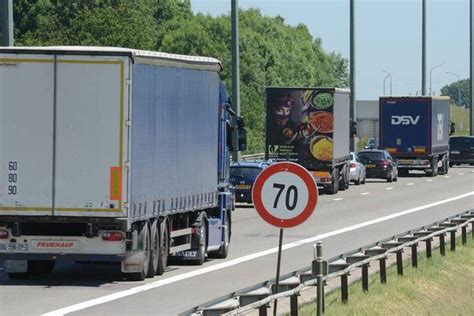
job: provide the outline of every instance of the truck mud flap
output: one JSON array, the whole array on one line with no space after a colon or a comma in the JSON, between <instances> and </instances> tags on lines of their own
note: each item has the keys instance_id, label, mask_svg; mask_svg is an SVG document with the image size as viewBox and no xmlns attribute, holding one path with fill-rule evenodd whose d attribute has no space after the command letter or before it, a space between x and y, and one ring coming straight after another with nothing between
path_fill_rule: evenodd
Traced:
<instances>
[{"instance_id":1,"label":"truck mud flap","mask_svg":"<svg viewBox=\"0 0 474 316\"><path fill-rule=\"evenodd\" d=\"M124 273L136 273L140 272L143 267L143 263L145 256L144 252L140 250L131 250L133 251L128 251L126 257L121 263L121 271Z\"/></svg>"},{"instance_id":2,"label":"truck mud flap","mask_svg":"<svg viewBox=\"0 0 474 316\"><path fill-rule=\"evenodd\" d=\"M26 260L5 260L4 265L6 274L7 273L26 273L28 270L28 261Z\"/></svg>"}]
</instances>

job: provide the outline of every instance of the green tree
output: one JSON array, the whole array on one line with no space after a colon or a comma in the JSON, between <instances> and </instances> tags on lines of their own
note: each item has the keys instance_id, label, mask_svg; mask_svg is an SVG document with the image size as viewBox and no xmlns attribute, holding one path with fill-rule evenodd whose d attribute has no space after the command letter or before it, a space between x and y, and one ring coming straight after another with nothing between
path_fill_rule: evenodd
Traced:
<instances>
[{"instance_id":1,"label":"green tree","mask_svg":"<svg viewBox=\"0 0 474 316\"><path fill-rule=\"evenodd\" d=\"M208 56L218 58L223 63L222 79L226 82L227 88L231 88L231 27L229 14L213 17L209 15L193 14L189 0L91 0L73 1L51 0L17 0L14 6L16 45L71 45L116 46L160 51L181 54ZM327 86L346 87L348 83L347 61L342 56L332 53L328 54L323 50L321 40L313 38L305 25L289 26L281 16L273 17L263 16L258 9L240 10L240 55L241 95L242 113L248 126L249 152L262 152L264 147L265 86Z\"/></svg>"},{"instance_id":2,"label":"green tree","mask_svg":"<svg viewBox=\"0 0 474 316\"><path fill-rule=\"evenodd\" d=\"M463 80L457 81L441 88L441 95L445 95L450 97L452 102L459 106L465 106L469 107L470 102L469 99L469 95L470 91L469 88L470 82L468 78ZM460 101L458 100L460 93Z\"/></svg>"}]
</instances>

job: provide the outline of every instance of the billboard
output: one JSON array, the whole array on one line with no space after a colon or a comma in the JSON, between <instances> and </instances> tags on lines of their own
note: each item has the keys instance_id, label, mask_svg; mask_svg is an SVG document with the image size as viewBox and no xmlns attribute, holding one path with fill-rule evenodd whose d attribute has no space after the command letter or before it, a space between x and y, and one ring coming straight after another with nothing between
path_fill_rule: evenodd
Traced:
<instances>
[{"instance_id":1,"label":"billboard","mask_svg":"<svg viewBox=\"0 0 474 316\"><path fill-rule=\"evenodd\" d=\"M322 170L331 166L333 161L334 89L314 88L267 88L266 101L266 157L275 161L291 161L296 162L310 170Z\"/></svg>"}]
</instances>

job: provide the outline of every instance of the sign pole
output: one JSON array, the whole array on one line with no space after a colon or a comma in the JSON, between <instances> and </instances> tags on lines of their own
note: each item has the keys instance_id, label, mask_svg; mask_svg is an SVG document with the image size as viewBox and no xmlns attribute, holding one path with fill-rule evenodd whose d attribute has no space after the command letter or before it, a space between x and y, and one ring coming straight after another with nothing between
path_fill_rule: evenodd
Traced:
<instances>
[{"instance_id":1,"label":"sign pole","mask_svg":"<svg viewBox=\"0 0 474 316\"><path fill-rule=\"evenodd\" d=\"M279 291L279 282L280 272L281 260L282 246L283 232L283 228L280 228L279 241L278 255L277 264L276 280L275 289L275 293L276 295ZM277 312L277 300L275 300L273 312L273 316L276 316Z\"/></svg>"}]
</instances>

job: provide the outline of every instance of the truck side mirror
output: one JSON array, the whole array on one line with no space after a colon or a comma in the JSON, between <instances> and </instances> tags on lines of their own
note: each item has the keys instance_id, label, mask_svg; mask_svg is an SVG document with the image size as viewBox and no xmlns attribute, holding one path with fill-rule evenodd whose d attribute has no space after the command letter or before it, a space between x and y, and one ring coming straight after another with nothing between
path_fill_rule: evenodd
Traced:
<instances>
[{"instance_id":1,"label":"truck side mirror","mask_svg":"<svg viewBox=\"0 0 474 316\"><path fill-rule=\"evenodd\" d=\"M454 134L455 132L455 124L454 122L450 122L450 130L449 134L450 136Z\"/></svg>"},{"instance_id":2,"label":"truck side mirror","mask_svg":"<svg viewBox=\"0 0 474 316\"><path fill-rule=\"evenodd\" d=\"M247 150L247 132L245 128L241 127L239 127L238 130L238 143L239 151L243 151Z\"/></svg>"},{"instance_id":3,"label":"truck side mirror","mask_svg":"<svg viewBox=\"0 0 474 316\"><path fill-rule=\"evenodd\" d=\"M351 120L350 131L350 136L351 138L355 138L357 135L357 122Z\"/></svg>"}]
</instances>

